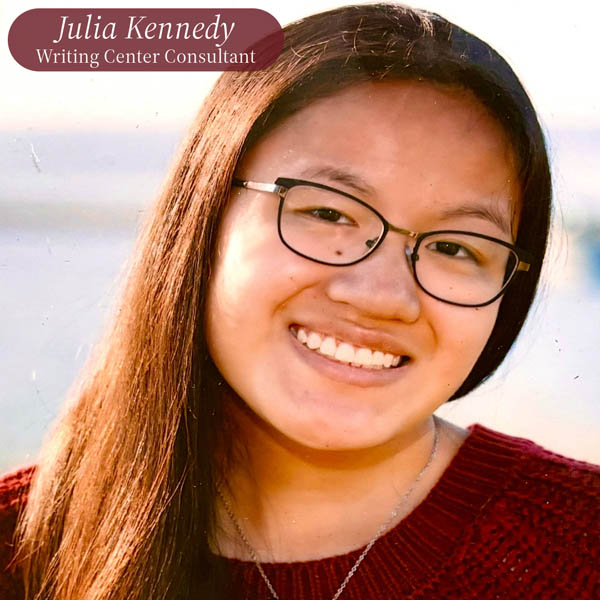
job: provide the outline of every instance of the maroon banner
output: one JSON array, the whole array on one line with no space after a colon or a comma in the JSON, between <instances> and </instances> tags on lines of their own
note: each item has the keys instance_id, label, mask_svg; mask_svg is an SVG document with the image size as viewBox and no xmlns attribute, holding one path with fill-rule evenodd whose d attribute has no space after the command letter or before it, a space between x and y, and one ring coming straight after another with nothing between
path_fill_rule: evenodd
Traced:
<instances>
[{"instance_id":1,"label":"maroon banner","mask_svg":"<svg viewBox=\"0 0 600 600\"><path fill-rule=\"evenodd\" d=\"M34 9L21 14L13 23L8 34L8 44L13 58L25 68L36 71L251 71L261 69L273 63L283 48L283 32L277 20L266 11L257 9Z\"/></svg>"}]
</instances>

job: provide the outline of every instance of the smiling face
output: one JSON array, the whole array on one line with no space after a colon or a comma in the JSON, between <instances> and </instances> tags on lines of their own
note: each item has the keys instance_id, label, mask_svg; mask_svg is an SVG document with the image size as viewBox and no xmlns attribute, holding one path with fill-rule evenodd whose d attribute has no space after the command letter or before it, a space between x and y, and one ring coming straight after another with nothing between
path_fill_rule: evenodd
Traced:
<instances>
[{"instance_id":1,"label":"smiling face","mask_svg":"<svg viewBox=\"0 0 600 600\"><path fill-rule=\"evenodd\" d=\"M463 382L485 346L497 317L499 301L479 309L448 305L427 295L416 285L405 257L407 236L390 233L376 251L361 262L342 267L320 264L296 255L282 244L277 233L277 194L234 188L219 234L217 259L208 296L207 331L210 353L221 374L255 414L264 430L314 449L360 449L385 444L418 428ZM357 85L308 105L265 135L239 164L236 175L245 180L273 183L278 177L306 179L336 188L365 200L394 225L419 232L444 229L466 230L512 242L514 207L518 206L519 191L512 155L500 125L466 92L443 90L425 82L377 82Z\"/></svg>"}]
</instances>

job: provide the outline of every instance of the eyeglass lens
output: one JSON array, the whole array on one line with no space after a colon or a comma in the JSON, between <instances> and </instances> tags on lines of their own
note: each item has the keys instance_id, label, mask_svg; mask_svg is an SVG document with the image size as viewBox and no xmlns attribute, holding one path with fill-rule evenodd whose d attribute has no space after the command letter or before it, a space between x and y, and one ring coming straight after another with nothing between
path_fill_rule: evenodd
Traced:
<instances>
[{"instance_id":1,"label":"eyeglass lens","mask_svg":"<svg viewBox=\"0 0 600 600\"><path fill-rule=\"evenodd\" d=\"M359 260L371 252L372 247L379 241L385 230L384 224L378 215L367 206L340 194L310 186L294 186L288 190L281 208L279 226L281 235L285 243L296 252L311 259L334 265L348 264ZM466 233L428 234L422 238L417 249L418 257L414 264L416 277L420 285L430 294L446 301L469 305L484 303L498 295L514 272L518 259L513 250L499 243Z\"/></svg>"}]
</instances>

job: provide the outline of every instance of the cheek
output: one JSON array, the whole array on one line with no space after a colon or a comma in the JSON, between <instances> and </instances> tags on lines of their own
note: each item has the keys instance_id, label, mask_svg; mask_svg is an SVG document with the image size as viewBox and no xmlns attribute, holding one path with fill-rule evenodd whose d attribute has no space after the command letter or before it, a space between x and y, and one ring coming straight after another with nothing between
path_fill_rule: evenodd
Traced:
<instances>
[{"instance_id":1,"label":"cheek","mask_svg":"<svg viewBox=\"0 0 600 600\"><path fill-rule=\"evenodd\" d=\"M245 213L232 216L224 222L219 238L216 264L213 270L207 304L207 331L210 345L230 346L234 341L243 341L254 346L267 340L267 331L273 328L275 322L289 300L305 288L314 284L318 277L318 265L292 253L279 240L275 221L263 218L262 214Z\"/></svg>"},{"instance_id":2,"label":"cheek","mask_svg":"<svg viewBox=\"0 0 600 600\"><path fill-rule=\"evenodd\" d=\"M233 201L226 213L219 232L215 265L212 272L209 296L209 316L212 316L210 311L217 311L222 317L232 314L260 291L260 283L265 281L273 268L274 249L277 241L277 230L264 213L259 202Z\"/></svg>"},{"instance_id":3,"label":"cheek","mask_svg":"<svg viewBox=\"0 0 600 600\"><path fill-rule=\"evenodd\" d=\"M489 338L495 323L500 302L496 302L489 306L476 308L456 307L439 303L435 308L437 312L435 322L439 324L436 330L439 349L447 370L459 374L464 379L470 371L482 352Z\"/></svg>"}]
</instances>

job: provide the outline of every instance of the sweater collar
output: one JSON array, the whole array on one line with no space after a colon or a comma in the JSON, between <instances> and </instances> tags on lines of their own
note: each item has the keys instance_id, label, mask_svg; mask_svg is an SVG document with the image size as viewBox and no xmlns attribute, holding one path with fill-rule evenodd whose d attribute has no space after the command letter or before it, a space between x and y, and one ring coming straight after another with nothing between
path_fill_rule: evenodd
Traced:
<instances>
[{"instance_id":1,"label":"sweater collar","mask_svg":"<svg viewBox=\"0 0 600 600\"><path fill-rule=\"evenodd\" d=\"M389 576L398 576L397 586L398 592L408 594L439 570L442 564L449 559L466 529L477 520L486 503L509 485L513 468L529 441L496 432L477 423L468 428L471 432L425 499L407 516L376 542L360 570L368 569L368 564L395 565ZM346 573L364 549L360 548L346 554L311 561L286 563L262 563L263 568L276 589L284 587L301 569L303 581L325 581L336 573ZM242 576L247 586L259 585L260 575L253 562L225 559L236 573Z\"/></svg>"}]
</instances>

